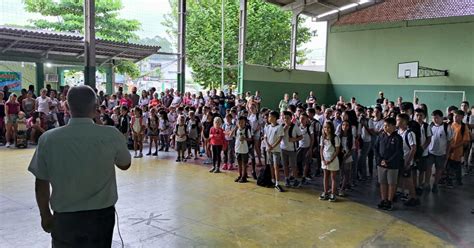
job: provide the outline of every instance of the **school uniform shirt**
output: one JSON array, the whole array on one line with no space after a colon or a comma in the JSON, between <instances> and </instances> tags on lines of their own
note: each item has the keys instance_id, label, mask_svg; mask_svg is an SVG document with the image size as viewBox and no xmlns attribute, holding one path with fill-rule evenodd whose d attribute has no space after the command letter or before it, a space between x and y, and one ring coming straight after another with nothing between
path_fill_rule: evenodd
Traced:
<instances>
[{"instance_id":1,"label":"school uniform shirt","mask_svg":"<svg viewBox=\"0 0 474 248\"><path fill-rule=\"evenodd\" d=\"M198 126L200 122L196 120L196 118L192 119L189 119L187 123L188 133L188 137L192 139L197 139L199 135L198 132Z\"/></svg>"},{"instance_id":2,"label":"school uniform shirt","mask_svg":"<svg viewBox=\"0 0 474 248\"><path fill-rule=\"evenodd\" d=\"M300 125L299 128L303 137L303 139L299 141L299 147L304 148L309 148L311 144L311 138L314 134L313 127L310 125L309 127L303 126Z\"/></svg>"},{"instance_id":3,"label":"school uniform shirt","mask_svg":"<svg viewBox=\"0 0 474 248\"><path fill-rule=\"evenodd\" d=\"M97 125L89 118L72 118L68 125L45 132L40 138L38 146L27 169L39 179L49 181L52 187L51 205L52 210L59 213L103 209L114 205L118 200L115 168L115 164L124 166L130 164L131 158L126 143L125 137L115 128L109 126Z\"/></svg>"},{"instance_id":4,"label":"school uniform shirt","mask_svg":"<svg viewBox=\"0 0 474 248\"><path fill-rule=\"evenodd\" d=\"M382 119L378 120L373 120L374 129L376 132L380 132L383 131L384 124L384 120Z\"/></svg>"},{"instance_id":5,"label":"school uniform shirt","mask_svg":"<svg viewBox=\"0 0 474 248\"><path fill-rule=\"evenodd\" d=\"M403 156L406 163L408 160L411 149L411 146L415 145L416 147L416 136L414 132L407 130L401 131L403 130L398 130L398 134L402 137L403 143ZM409 165L411 165L413 164L413 160L411 160L410 162L409 160ZM405 137L406 135L407 137L407 138ZM407 135L408 133L408 137Z\"/></svg>"},{"instance_id":6,"label":"school uniform shirt","mask_svg":"<svg viewBox=\"0 0 474 248\"><path fill-rule=\"evenodd\" d=\"M251 136L250 132L248 129L244 128L243 129L237 128L236 132L235 133L235 152L238 154L246 154L249 152L248 143L246 140L241 141L240 139L241 137L246 138L250 138Z\"/></svg>"},{"instance_id":7,"label":"school uniform shirt","mask_svg":"<svg viewBox=\"0 0 474 248\"><path fill-rule=\"evenodd\" d=\"M223 126L224 131L229 133L229 135L225 135L225 139L228 141L230 141L234 139L234 138L230 132L234 129L236 125L235 125L232 120L230 123L226 121Z\"/></svg>"},{"instance_id":8,"label":"school uniform shirt","mask_svg":"<svg viewBox=\"0 0 474 248\"><path fill-rule=\"evenodd\" d=\"M341 147L342 151L346 154L352 151L349 149L348 144L348 137L346 136L342 136L341 139ZM348 163L353 162L353 160L352 156L348 156L343 162L344 163ZM356 145L355 144L355 139L353 135L352 137L352 146Z\"/></svg>"},{"instance_id":9,"label":"school uniform shirt","mask_svg":"<svg viewBox=\"0 0 474 248\"><path fill-rule=\"evenodd\" d=\"M324 160L328 161L332 159L332 158L335 154L336 150L336 147L340 147L341 142L338 136L335 136L334 139L334 145L332 145L331 141L327 139L321 139L321 141L320 146L323 147L323 156Z\"/></svg>"},{"instance_id":10,"label":"school uniform shirt","mask_svg":"<svg viewBox=\"0 0 474 248\"><path fill-rule=\"evenodd\" d=\"M290 127L286 130L284 130L284 135L282 140L280 144L280 148L283 150L288 151L296 151L297 149L297 143L299 142L291 142L289 141L290 135L290 131L291 127ZM294 126L292 130L291 138L295 138L299 136L302 136L302 134L301 130L297 125L293 124Z\"/></svg>"},{"instance_id":11,"label":"school uniform shirt","mask_svg":"<svg viewBox=\"0 0 474 248\"><path fill-rule=\"evenodd\" d=\"M250 114L248 117L249 122L251 127L252 134L254 135L258 135L260 131L261 123L261 116L256 117L258 116L255 114Z\"/></svg>"},{"instance_id":12,"label":"school uniform shirt","mask_svg":"<svg viewBox=\"0 0 474 248\"><path fill-rule=\"evenodd\" d=\"M186 128L187 128L185 124L181 125L177 125L176 127L176 131L175 132L176 136L175 138L176 142L183 142L187 140L186 133ZM184 135L182 138L181 135Z\"/></svg>"},{"instance_id":13,"label":"school uniform shirt","mask_svg":"<svg viewBox=\"0 0 474 248\"><path fill-rule=\"evenodd\" d=\"M431 142L429 146L428 145L428 150L429 154L432 154L436 156L442 156L446 155L447 144L448 145L452 139L453 135L453 131L450 125L447 126L447 134L444 130L444 124L439 125L433 124L431 125L432 137Z\"/></svg>"},{"instance_id":14,"label":"school uniform shirt","mask_svg":"<svg viewBox=\"0 0 474 248\"><path fill-rule=\"evenodd\" d=\"M423 124L422 123L420 131L421 129L420 144L421 146L426 142L427 138L432 137L432 131L428 124L426 131L425 129ZM425 149L424 150L422 154L422 157L428 156L429 152L429 146Z\"/></svg>"},{"instance_id":15,"label":"school uniform shirt","mask_svg":"<svg viewBox=\"0 0 474 248\"><path fill-rule=\"evenodd\" d=\"M170 133L170 126L171 126L169 121L165 121L164 119L160 118L159 123L160 135L169 135Z\"/></svg>"},{"instance_id":16,"label":"school uniform shirt","mask_svg":"<svg viewBox=\"0 0 474 248\"><path fill-rule=\"evenodd\" d=\"M264 131L266 140L267 140L270 145L273 145L279 138L284 136L284 130L282 125L277 125L273 126L272 124L266 126ZM281 149L279 145L276 145L270 152L277 153L281 152Z\"/></svg>"},{"instance_id":17,"label":"school uniform shirt","mask_svg":"<svg viewBox=\"0 0 474 248\"><path fill-rule=\"evenodd\" d=\"M360 134L363 141L364 142L371 142L372 138L372 137L368 130L366 129L374 129L375 127L372 119L363 119L365 120L361 120L361 122L359 125L359 131L358 133ZM366 122L367 124L367 128L362 125L362 122Z\"/></svg>"},{"instance_id":18,"label":"school uniform shirt","mask_svg":"<svg viewBox=\"0 0 474 248\"><path fill-rule=\"evenodd\" d=\"M451 126L453 130L453 138L451 144L453 146L466 142L470 141L470 135L468 126L466 124L462 124L462 125L466 125L465 128L464 134L461 133L461 128L462 128L461 124L454 122ZM464 153L464 145L459 147L451 150L451 152L449 158L451 160L457 161L461 161L463 157Z\"/></svg>"}]
</instances>

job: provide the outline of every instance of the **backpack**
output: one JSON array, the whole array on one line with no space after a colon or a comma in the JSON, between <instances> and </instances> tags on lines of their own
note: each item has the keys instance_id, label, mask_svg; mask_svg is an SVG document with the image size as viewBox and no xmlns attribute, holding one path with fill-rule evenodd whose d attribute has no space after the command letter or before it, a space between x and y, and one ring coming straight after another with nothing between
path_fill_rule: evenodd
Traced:
<instances>
[{"instance_id":1,"label":"backpack","mask_svg":"<svg viewBox=\"0 0 474 248\"><path fill-rule=\"evenodd\" d=\"M294 127L297 126L293 123L291 123L289 129L289 138L293 138L293 133ZM296 151L298 147L297 143L299 142L292 142L294 146L294 150Z\"/></svg>"},{"instance_id":2,"label":"backpack","mask_svg":"<svg viewBox=\"0 0 474 248\"><path fill-rule=\"evenodd\" d=\"M416 150L414 158L415 161L421 158L424 151L421 144L421 125L417 122L413 120L412 120L408 122L408 131L406 135L405 136L405 140L409 148L410 146L408 142L408 136L409 132L413 132L415 135L416 146Z\"/></svg>"},{"instance_id":3,"label":"backpack","mask_svg":"<svg viewBox=\"0 0 474 248\"><path fill-rule=\"evenodd\" d=\"M272 181L271 173L272 165L271 167L268 163L264 168L260 169L257 179L257 185L264 187L273 187L274 185L274 183Z\"/></svg>"},{"instance_id":4,"label":"backpack","mask_svg":"<svg viewBox=\"0 0 474 248\"><path fill-rule=\"evenodd\" d=\"M178 132L179 124L176 124L175 131L174 132L177 136ZM186 137L188 134L187 125L183 125L185 132Z\"/></svg>"}]
</instances>

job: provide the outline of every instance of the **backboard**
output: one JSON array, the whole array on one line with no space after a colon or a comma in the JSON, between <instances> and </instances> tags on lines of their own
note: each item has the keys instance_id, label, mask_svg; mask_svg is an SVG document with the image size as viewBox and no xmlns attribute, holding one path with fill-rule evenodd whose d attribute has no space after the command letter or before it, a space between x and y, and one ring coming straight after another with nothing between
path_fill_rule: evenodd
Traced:
<instances>
[{"instance_id":1,"label":"backboard","mask_svg":"<svg viewBox=\"0 0 474 248\"><path fill-rule=\"evenodd\" d=\"M399 63L398 66L398 78L400 79L413 78L417 78L418 76L419 62L417 61L413 61L415 62L407 62Z\"/></svg>"}]
</instances>

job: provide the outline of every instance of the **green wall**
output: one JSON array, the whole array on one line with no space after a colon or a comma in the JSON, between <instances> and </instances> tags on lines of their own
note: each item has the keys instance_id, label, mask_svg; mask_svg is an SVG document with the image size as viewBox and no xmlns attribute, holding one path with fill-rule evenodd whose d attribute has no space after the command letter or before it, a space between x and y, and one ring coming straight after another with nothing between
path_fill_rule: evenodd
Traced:
<instances>
[{"instance_id":1,"label":"green wall","mask_svg":"<svg viewBox=\"0 0 474 248\"><path fill-rule=\"evenodd\" d=\"M257 90L261 91L263 107L269 107L273 109L277 109L279 101L283 98L283 94L286 93L298 92L300 96L300 99L305 99L311 89L318 97L318 101L326 102L329 96L333 95L332 87L329 82L329 75L325 72L320 72L296 70L278 69L274 69L256 65L245 65L244 70L244 77L243 92L250 91L253 93Z\"/></svg>"},{"instance_id":2,"label":"green wall","mask_svg":"<svg viewBox=\"0 0 474 248\"><path fill-rule=\"evenodd\" d=\"M399 96L411 101L415 90L465 91L467 100L474 102L474 16L452 18L412 21L383 24L369 25L339 26L331 28L328 36L327 67L333 87L335 96L343 95L346 99L354 95L359 102L365 105L372 105L377 97L378 91L382 90L390 100L394 100ZM397 79L397 67L399 62L419 61L421 66L449 70L449 77L437 77L402 79ZM452 104L459 105L458 97L449 96L438 99L424 94L419 100L433 106L439 106L453 102Z\"/></svg>"}]
</instances>

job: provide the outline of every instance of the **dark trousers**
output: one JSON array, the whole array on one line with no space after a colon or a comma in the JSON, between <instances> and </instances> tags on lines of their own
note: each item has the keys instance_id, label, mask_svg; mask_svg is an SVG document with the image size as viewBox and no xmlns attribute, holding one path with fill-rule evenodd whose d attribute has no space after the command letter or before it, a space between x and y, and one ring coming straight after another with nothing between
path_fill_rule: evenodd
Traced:
<instances>
[{"instance_id":1,"label":"dark trousers","mask_svg":"<svg viewBox=\"0 0 474 248\"><path fill-rule=\"evenodd\" d=\"M223 147L220 145L212 145L212 150L213 168L215 168L220 169L221 159L221 154Z\"/></svg>"},{"instance_id":2,"label":"dark trousers","mask_svg":"<svg viewBox=\"0 0 474 248\"><path fill-rule=\"evenodd\" d=\"M458 184L462 183L462 164L460 161L448 160L447 167L447 169L448 181L452 183L453 181L453 176L456 180Z\"/></svg>"},{"instance_id":3,"label":"dark trousers","mask_svg":"<svg viewBox=\"0 0 474 248\"><path fill-rule=\"evenodd\" d=\"M374 150L372 149L371 148L368 154L368 166L369 174L372 178L373 176L374 160Z\"/></svg>"},{"instance_id":4,"label":"dark trousers","mask_svg":"<svg viewBox=\"0 0 474 248\"><path fill-rule=\"evenodd\" d=\"M113 231L115 223L115 208L112 206L104 209L84 211L65 213L54 213L54 219L52 233L52 247L55 248L69 247L74 248L79 247L110 248L112 244Z\"/></svg>"}]
</instances>

